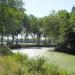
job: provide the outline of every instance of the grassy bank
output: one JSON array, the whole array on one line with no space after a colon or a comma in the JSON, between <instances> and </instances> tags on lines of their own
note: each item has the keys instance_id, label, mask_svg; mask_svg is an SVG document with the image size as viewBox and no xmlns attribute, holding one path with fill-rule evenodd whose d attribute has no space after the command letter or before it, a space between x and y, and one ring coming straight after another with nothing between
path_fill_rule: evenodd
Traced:
<instances>
[{"instance_id":1,"label":"grassy bank","mask_svg":"<svg viewBox=\"0 0 75 75\"><path fill-rule=\"evenodd\" d=\"M44 58L38 58L37 60L29 59L28 56L19 54L19 53L15 54L3 56L0 56L0 75L72 75L70 74L66 71L53 64L51 64L49 63L48 65Z\"/></svg>"}]
</instances>

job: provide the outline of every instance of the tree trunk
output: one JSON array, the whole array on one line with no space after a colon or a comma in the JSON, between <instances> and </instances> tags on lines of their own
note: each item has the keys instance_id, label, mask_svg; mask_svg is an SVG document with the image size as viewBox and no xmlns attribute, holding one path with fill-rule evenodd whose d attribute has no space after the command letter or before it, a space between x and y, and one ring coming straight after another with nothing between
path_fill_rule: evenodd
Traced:
<instances>
[{"instance_id":1,"label":"tree trunk","mask_svg":"<svg viewBox=\"0 0 75 75\"><path fill-rule=\"evenodd\" d=\"M12 46L14 42L14 33L12 36Z\"/></svg>"},{"instance_id":2,"label":"tree trunk","mask_svg":"<svg viewBox=\"0 0 75 75\"><path fill-rule=\"evenodd\" d=\"M51 38L50 36L49 41L49 45L52 45Z\"/></svg>"},{"instance_id":3,"label":"tree trunk","mask_svg":"<svg viewBox=\"0 0 75 75\"><path fill-rule=\"evenodd\" d=\"M25 34L24 38L25 36L24 40L24 44L26 44L26 32Z\"/></svg>"},{"instance_id":4,"label":"tree trunk","mask_svg":"<svg viewBox=\"0 0 75 75\"><path fill-rule=\"evenodd\" d=\"M9 45L9 33L7 36L7 45Z\"/></svg>"},{"instance_id":5,"label":"tree trunk","mask_svg":"<svg viewBox=\"0 0 75 75\"><path fill-rule=\"evenodd\" d=\"M38 39L37 45L39 46L40 44L40 35L41 37L40 33L37 37Z\"/></svg>"},{"instance_id":6,"label":"tree trunk","mask_svg":"<svg viewBox=\"0 0 75 75\"><path fill-rule=\"evenodd\" d=\"M34 37L35 39L35 34L33 35L31 34L33 41L33 47L35 45L34 42L35 42Z\"/></svg>"},{"instance_id":7,"label":"tree trunk","mask_svg":"<svg viewBox=\"0 0 75 75\"><path fill-rule=\"evenodd\" d=\"M29 42L28 37L28 31L27 34L27 47L28 45L28 40Z\"/></svg>"},{"instance_id":8,"label":"tree trunk","mask_svg":"<svg viewBox=\"0 0 75 75\"><path fill-rule=\"evenodd\" d=\"M45 37L45 45L47 45L46 36Z\"/></svg>"},{"instance_id":9,"label":"tree trunk","mask_svg":"<svg viewBox=\"0 0 75 75\"><path fill-rule=\"evenodd\" d=\"M3 35L2 33L1 40L1 45L3 45Z\"/></svg>"},{"instance_id":10,"label":"tree trunk","mask_svg":"<svg viewBox=\"0 0 75 75\"><path fill-rule=\"evenodd\" d=\"M21 34L21 46L22 44L22 32Z\"/></svg>"},{"instance_id":11,"label":"tree trunk","mask_svg":"<svg viewBox=\"0 0 75 75\"><path fill-rule=\"evenodd\" d=\"M18 44L18 34L17 34L16 45Z\"/></svg>"},{"instance_id":12,"label":"tree trunk","mask_svg":"<svg viewBox=\"0 0 75 75\"><path fill-rule=\"evenodd\" d=\"M27 47L28 45L28 27L27 30L26 34L27 32Z\"/></svg>"}]
</instances>

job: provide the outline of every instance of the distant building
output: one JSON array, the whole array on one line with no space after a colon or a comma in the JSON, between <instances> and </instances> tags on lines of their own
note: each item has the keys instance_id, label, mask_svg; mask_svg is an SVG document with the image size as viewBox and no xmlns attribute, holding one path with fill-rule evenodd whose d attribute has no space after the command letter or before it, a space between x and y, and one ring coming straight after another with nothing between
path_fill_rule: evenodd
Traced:
<instances>
[{"instance_id":1,"label":"distant building","mask_svg":"<svg viewBox=\"0 0 75 75\"><path fill-rule=\"evenodd\" d=\"M75 12L75 6L72 7L72 12Z\"/></svg>"}]
</instances>

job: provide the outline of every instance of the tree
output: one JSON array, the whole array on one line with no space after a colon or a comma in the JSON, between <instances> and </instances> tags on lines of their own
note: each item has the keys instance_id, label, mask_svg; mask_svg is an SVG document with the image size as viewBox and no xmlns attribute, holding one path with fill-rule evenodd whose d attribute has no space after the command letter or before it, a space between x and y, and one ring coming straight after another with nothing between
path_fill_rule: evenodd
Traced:
<instances>
[{"instance_id":1,"label":"tree","mask_svg":"<svg viewBox=\"0 0 75 75\"><path fill-rule=\"evenodd\" d=\"M38 19L37 29L38 28L37 33L37 37L38 41L37 39L37 45L40 45L41 40L41 36L43 33L43 22L41 18Z\"/></svg>"},{"instance_id":2,"label":"tree","mask_svg":"<svg viewBox=\"0 0 75 75\"><path fill-rule=\"evenodd\" d=\"M34 44L35 36L37 35L38 31L38 18L33 15L29 15L30 23L30 27L31 35L33 39L33 46Z\"/></svg>"},{"instance_id":3,"label":"tree","mask_svg":"<svg viewBox=\"0 0 75 75\"><path fill-rule=\"evenodd\" d=\"M41 35L43 31L41 30L43 29L42 26L42 19L40 18L38 18L32 15L29 16L30 20L30 25L31 29L30 30L32 34L33 42L33 46L34 44L35 36L37 37L36 41L37 39L37 45L40 45Z\"/></svg>"},{"instance_id":4,"label":"tree","mask_svg":"<svg viewBox=\"0 0 75 75\"><path fill-rule=\"evenodd\" d=\"M70 17L69 13L65 10L60 10L60 12L59 10L57 14L58 16L59 23L60 27L60 31L59 29L60 33L60 41L64 41L65 29L66 31L69 27L70 29L70 26L69 21Z\"/></svg>"},{"instance_id":5,"label":"tree","mask_svg":"<svg viewBox=\"0 0 75 75\"><path fill-rule=\"evenodd\" d=\"M50 45L53 39L57 39L59 35L59 23L56 13L52 13L54 14L50 14L50 15L43 18L43 29L44 27L43 31L44 29L44 33L45 39L47 37L49 39Z\"/></svg>"},{"instance_id":6,"label":"tree","mask_svg":"<svg viewBox=\"0 0 75 75\"><path fill-rule=\"evenodd\" d=\"M4 4L5 0L2 1L2 0L0 2L0 27L1 39L1 46L3 43L3 36L5 28L4 29L5 24L4 20L5 22L5 12L6 14L5 10L6 6L5 8L5 2Z\"/></svg>"},{"instance_id":7,"label":"tree","mask_svg":"<svg viewBox=\"0 0 75 75\"><path fill-rule=\"evenodd\" d=\"M70 26L71 28L75 28L75 12L71 12L70 15Z\"/></svg>"},{"instance_id":8,"label":"tree","mask_svg":"<svg viewBox=\"0 0 75 75\"><path fill-rule=\"evenodd\" d=\"M75 32L73 28L71 28L65 31L65 41L64 42L67 48L74 49L75 49Z\"/></svg>"},{"instance_id":9,"label":"tree","mask_svg":"<svg viewBox=\"0 0 75 75\"><path fill-rule=\"evenodd\" d=\"M0 8L0 18L1 20L0 21L1 24L0 24L1 25L1 35L2 35L2 38L1 38L1 45L3 41L3 35L4 33L7 33L7 34L12 34L14 40L14 35L17 29L20 27L21 27L21 24L22 24L23 14L24 14L23 7L22 7L22 0L3 0L1 1L0 6L1 8ZM13 40L12 40L13 43ZM2 18L2 19L1 18Z\"/></svg>"},{"instance_id":10,"label":"tree","mask_svg":"<svg viewBox=\"0 0 75 75\"><path fill-rule=\"evenodd\" d=\"M30 32L30 20L28 15L24 14L23 23L23 28L25 35L25 39L27 42L27 46L28 44L28 35Z\"/></svg>"}]
</instances>

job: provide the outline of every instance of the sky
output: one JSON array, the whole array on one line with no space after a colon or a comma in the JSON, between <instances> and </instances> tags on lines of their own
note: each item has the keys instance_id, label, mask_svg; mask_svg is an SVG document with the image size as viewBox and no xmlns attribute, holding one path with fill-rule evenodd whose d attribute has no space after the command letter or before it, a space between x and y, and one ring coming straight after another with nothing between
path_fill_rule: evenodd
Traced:
<instances>
[{"instance_id":1,"label":"sky","mask_svg":"<svg viewBox=\"0 0 75 75\"><path fill-rule=\"evenodd\" d=\"M52 10L58 11L59 10L65 9L70 12L73 6L74 4L75 6L75 0L23 0L25 3L24 8L26 9L26 13L29 15L30 14L32 14L37 17L43 17L49 15Z\"/></svg>"}]
</instances>

